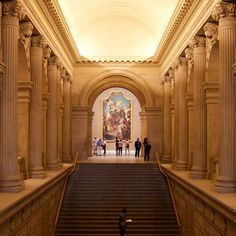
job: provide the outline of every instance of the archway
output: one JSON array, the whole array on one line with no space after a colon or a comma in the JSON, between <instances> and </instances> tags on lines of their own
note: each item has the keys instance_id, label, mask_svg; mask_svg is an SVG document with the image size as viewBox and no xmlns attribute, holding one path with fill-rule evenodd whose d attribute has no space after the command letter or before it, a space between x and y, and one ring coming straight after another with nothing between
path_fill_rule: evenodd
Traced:
<instances>
[{"instance_id":1,"label":"archway","mask_svg":"<svg viewBox=\"0 0 236 236\"><path fill-rule=\"evenodd\" d=\"M161 143L162 137L161 126L162 128L161 113L160 107L155 106L154 102L155 100L151 90L142 78L131 72L123 70L110 70L104 72L89 80L83 88L79 97L79 106L73 107L72 124L72 148L73 152L79 151L81 158L87 158L88 156L92 156L92 127L93 115L92 108L98 96L105 90L116 87L126 89L132 93L137 99L140 105L141 110L140 114L141 126L141 138L148 136L152 143L153 151L157 149L161 150L162 145ZM156 138L158 133L158 139Z\"/></svg>"}]
</instances>

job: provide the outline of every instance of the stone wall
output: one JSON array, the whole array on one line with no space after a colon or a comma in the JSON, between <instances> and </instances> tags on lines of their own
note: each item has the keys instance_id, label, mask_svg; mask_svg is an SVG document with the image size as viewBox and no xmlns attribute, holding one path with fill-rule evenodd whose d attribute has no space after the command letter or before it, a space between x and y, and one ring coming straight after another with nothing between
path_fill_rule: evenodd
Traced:
<instances>
[{"instance_id":1,"label":"stone wall","mask_svg":"<svg viewBox=\"0 0 236 236\"><path fill-rule=\"evenodd\" d=\"M59 203L61 196L66 176L70 168L66 168L65 170L58 175L53 173L53 178L50 173L46 181L45 181L35 188L34 189L35 180L27 180L26 185L26 190L23 191L19 197L19 199L0 211L0 235L9 236L52 236L54 231L55 221ZM24 195L24 191L28 191L25 196ZM10 199L12 195L8 194L9 198ZM5 198L5 202L9 200ZM13 196L15 197L15 193Z\"/></svg>"},{"instance_id":2,"label":"stone wall","mask_svg":"<svg viewBox=\"0 0 236 236\"><path fill-rule=\"evenodd\" d=\"M192 183L192 180L183 177L185 173L182 176L180 172L173 171L173 172L166 168L165 171L168 175L176 204L177 209L180 220L182 235L183 236L232 236L236 235L236 217L235 200L236 194L224 194L221 198L219 193L214 195L210 193L213 189L213 185L211 180L201 180L202 184L200 185Z\"/></svg>"}]
</instances>

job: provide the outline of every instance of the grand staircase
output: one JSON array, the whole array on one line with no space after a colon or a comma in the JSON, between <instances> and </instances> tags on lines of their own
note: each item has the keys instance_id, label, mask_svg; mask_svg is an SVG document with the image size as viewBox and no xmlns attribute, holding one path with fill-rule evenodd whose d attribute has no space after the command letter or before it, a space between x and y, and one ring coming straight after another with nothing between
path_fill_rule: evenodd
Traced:
<instances>
[{"instance_id":1,"label":"grand staircase","mask_svg":"<svg viewBox=\"0 0 236 236\"><path fill-rule=\"evenodd\" d=\"M77 169L69 179L56 228L55 235L60 236L64 235L68 236L72 235L89 236L119 236L118 220L119 215L124 207L127 209L127 217L133 220L127 227L126 235L139 236L149 236L153 235L162 236L175 236L180 235L178 226L170 195L165 177L161 174L158 167L153 163L82 163L77 165Z\"/></svg>"}]
</instances>

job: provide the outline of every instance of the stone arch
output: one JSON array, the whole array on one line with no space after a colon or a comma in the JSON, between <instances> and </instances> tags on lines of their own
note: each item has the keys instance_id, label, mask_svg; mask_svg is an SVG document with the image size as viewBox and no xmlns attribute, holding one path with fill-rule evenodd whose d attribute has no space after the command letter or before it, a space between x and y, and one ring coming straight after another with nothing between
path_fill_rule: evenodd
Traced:
<instances>
[{"instance_id":1,"label":"stone arch","mask_svg":"<svg viewBox=\"0 0 236 236\"><path fill-rule=\"evenodd\" d=\"M81 96L79 100L79 105L82 107L92 107L96 99L99 94L107 89L114 87L121 87L126 89L133 93L137 98L143 111L145 107L150 107L154 106L154 98L150 89L142 79L133 73L123 70L114 70L112 71L106 71L98 75L86 84L84 88L82 89Z\"/></svg>"}]
</instances>

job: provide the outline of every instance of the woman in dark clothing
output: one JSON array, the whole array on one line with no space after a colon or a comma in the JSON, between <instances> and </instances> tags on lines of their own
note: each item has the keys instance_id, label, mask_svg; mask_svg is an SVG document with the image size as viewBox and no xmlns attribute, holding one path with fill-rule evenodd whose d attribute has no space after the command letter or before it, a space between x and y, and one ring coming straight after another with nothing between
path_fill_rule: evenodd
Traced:
<instances>
[{"instance_id":1,"label":"woman in dark clothing","mask_svg":"<svg viewBox=\"0 0 236 236\"><path fill-rule=\"evenodd\" d=\"M144 144L143 142L144 148L144 161L149 161L149 157L151 148L151 145L147 137L144 139Z\"/></svg>"}]
</instances>

